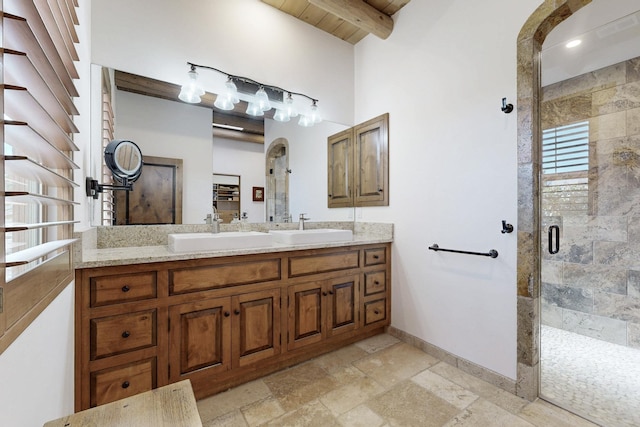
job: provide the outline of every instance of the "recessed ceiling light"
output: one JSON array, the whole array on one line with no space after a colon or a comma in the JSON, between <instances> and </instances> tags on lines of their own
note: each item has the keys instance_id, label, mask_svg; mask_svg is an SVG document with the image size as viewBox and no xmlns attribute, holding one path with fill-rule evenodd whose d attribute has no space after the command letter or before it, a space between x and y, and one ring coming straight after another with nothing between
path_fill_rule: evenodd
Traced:
<instances>
[{"instance_id":1,"label":"recessed ceiling light","mask_svg":"<svg viewBox=\"0 0 640 427\"><path fill-rule=\"evenodd\" d=\"M583 42L579 39L575 39L567 43L566 46L568 48L573 48L581 44Z\"/></svg>"}]
</instances>

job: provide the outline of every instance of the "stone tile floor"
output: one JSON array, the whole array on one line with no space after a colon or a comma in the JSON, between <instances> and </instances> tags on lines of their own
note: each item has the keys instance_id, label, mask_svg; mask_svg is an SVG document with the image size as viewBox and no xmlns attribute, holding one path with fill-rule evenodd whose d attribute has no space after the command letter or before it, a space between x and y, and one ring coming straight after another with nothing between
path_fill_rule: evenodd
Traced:
<instances>
[{"instance_id":1,"label":"stone tile floor","mask_svg":"<svg viewBox=\"0 0 640 427\"><path fill-rule=\"evenodd\" d=\"M541 329L541 392L542 396L564 407L570 408L580 414L606 426L618 427L629 426L640 426L640 350L614 344L543 325Z\"/></svg>"},{"instance_id":2,"label":"stone tile floor","mask_svg":"<svg viewBox=\"0 0 640 427\"><path fill-rule=\"evenodd\" d=\"M381 334L269 376L198 401L198 407L204 426L316 426L320 427L343 426L355 427L430 426L578 427L596 425L543 401L528 402L439 360L387 334Z\"/></svg>"}]
</instances>

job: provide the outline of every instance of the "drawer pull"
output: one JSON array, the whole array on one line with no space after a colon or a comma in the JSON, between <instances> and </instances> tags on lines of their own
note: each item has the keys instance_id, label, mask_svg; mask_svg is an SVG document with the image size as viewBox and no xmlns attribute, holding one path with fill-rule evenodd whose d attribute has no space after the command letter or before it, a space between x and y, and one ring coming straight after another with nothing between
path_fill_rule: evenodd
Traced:
<instances>
[{"instance_id":1,"label":"drawer pull","mask_svg":"<svg viewBox=\"0 0 640 427\"><path fill-rule=\"evenodd\" d=\"M236 315L240 315L240 310L236 309L234 311L235 316Z\"/></svg>"},{"instance_id":2,"label":"drawer pull","mask_svg":"<svg viewBox=\"0 0 640 427\"><path fill-rule=\"evenodd\" d=\"M375 285L379 285L381 283L377 280L375 280L374 283Z\"/></svg>"},{"instance_id":3,"label":"drawer pull","mask_svg":"<svg viewBox=\"0 0 640 427\"><path fill-rule=\"evenodd\" d=\"M230 312L229 311L225 311L224 313L224 317L228 317L230 316Z\"/></svg>"},{"instance_id":4,"label":"drawer pull","mask_svg":"<svg viewBox=\"0 0 640 427\"><path fill-rule=\"evenodd\" d=\"M380 313L380 311L376 309L375 311L374 309L374 314L379 315Z\"/></svg>"},{"instance_id":5,"label":"drawer pull","mask_svg":"<svg viewBox=\"0 0 640 427\"><path fill-rule=\"evenodd\" d=\"M127 285L125 285L121 288L122 292L126 293L126 292L130 291L130 287Z\"/></svg>"},{"instance_id":6,"label":"drawer pull","mask_svg":"<svg viewBox=\"0 0 640 427\"><path fill-rule=\"evenodd\" d=\"M373 255L373 258L377 260L378 258L379 260L379 255Z\"/></svg>"},{"instance_id":7,"label":"drawer pull","mask_svg":"<svg viewBox=\"0 0 640 427\"><path fill-rule=\"evenodd\" d=\"M129 331L124 331L122 334L122 338L127 338L131 335Z\"/></svg>"},{"instance_id":8,"label":"drawer pull","mask_svg":"<svg viewBox=\"0 0 640 427\"><path fill-rule=\"evenodd\" d=\"M129 381L124 381L121 386L124 389L128 388L130 385Z\"/></svg>"}]
</instances>

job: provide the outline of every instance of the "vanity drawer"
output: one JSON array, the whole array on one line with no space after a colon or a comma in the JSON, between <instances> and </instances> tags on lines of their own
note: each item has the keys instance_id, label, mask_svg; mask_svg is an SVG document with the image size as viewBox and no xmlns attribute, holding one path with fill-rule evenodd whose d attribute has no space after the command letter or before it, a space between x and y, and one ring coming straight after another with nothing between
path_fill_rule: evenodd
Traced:
<instances>
[{"instance_id":1,"label":"vanity drawer","mask_svg":"<svg viewBox=\"0 0 640 427\"><path fill-rule=\"evenodd\" d=\"M386 270L381 271L365 272L365 296L366 296L386 291Z\"/></svg>"},{"instance_id":2,"label":"vanity drawer","mask_svg":"<svg viewBox=\"0 0 640 427\"><path fill-rule=\"evenodd\" d=\"M381 264L386 264L386 248L383 247L379 248L365 249L364 252L364 265L367 266Z\"/></svg>"},{"instance_id":3,"label":"vanity drawer","mask_svg":"<svg viewBox=\"0 0 640 427\"><path fill-rule=\"evenodd\" d=\"M155 298L157 295L157 274L154 270L149 272L135 273L130 274L92 277L90 280L90 293L91 307L96 307L144 299Z\"/></svg>"},{"instance_id":4,"label":"vanity drawer","mask_svg":"<svg viewBox=\"0 0 640 427\"><path fill-rule=\"evenodd\" d=\"M269 260L251 261L237 263L169 270L169 285L171 294L180 294L237 285L255 283L281 279L280 259L267 259Z\"/></svg>"},{"instance_id":5,"label":"vanity drawer","mask_svg":"<svg viewBox=\"0 0 640 427\"><path fill-rule=\"evenodd\" d=\"M149 310L129 314L93 319L90 322L91 350L91 360L97 359L110 356L124 352L152 346L156 344L156 310Z\"/></svg>"},{"instance_id":6,"label":"vanity drawer","mask_svg":"<svg viewBox=\"0 0 640 427\"><path fill-rule=\"evenodd\" d=\"M386 319L386 299L383 298L378 300L372 301L365 303L365 326L376 322L381 321Z\"/></svg>"},{"instance_id":7,"label":"vanity drawer","mask_svg":"<svg viewBox=\"0 0 640 427\"><path fill-rule=\"evenodd\" d=\"M90 386L90 406L92 407L108 403L150 390L156 387L156 357L139 361L130 364L102 370L91 373Z\"/></svg>"},{"instance_id":8,"label":"vanity drawer","mask_svg":"<svg viewBox=\"0 0 640 427\"><path fill-rule=\"evenodd\" d=\"M293 257L289 258L289 277L295 277L325 272L355 268L359 268L359 257L357 249L350 251L336 252L324 254Z\"/></svg>"}]
</instances>

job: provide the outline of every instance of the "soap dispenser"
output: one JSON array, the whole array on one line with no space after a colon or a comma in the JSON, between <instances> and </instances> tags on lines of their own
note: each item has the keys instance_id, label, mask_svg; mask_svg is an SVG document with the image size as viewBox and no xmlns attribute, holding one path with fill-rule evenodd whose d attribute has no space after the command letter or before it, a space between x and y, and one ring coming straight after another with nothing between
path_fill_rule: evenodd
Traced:
<instances>
[{"instance_id":1,"label":"soap dispenser","mask_svg":"<svg viewBox=\"0 0 640 427\"><path fill-rule=\"evenodd\" d=\"M239 227L241 232L251 231L249 229L250 227L248 221L248 217L247 212L243 212L240 221L240 225Z\"/></svg>"}]
</instances>

